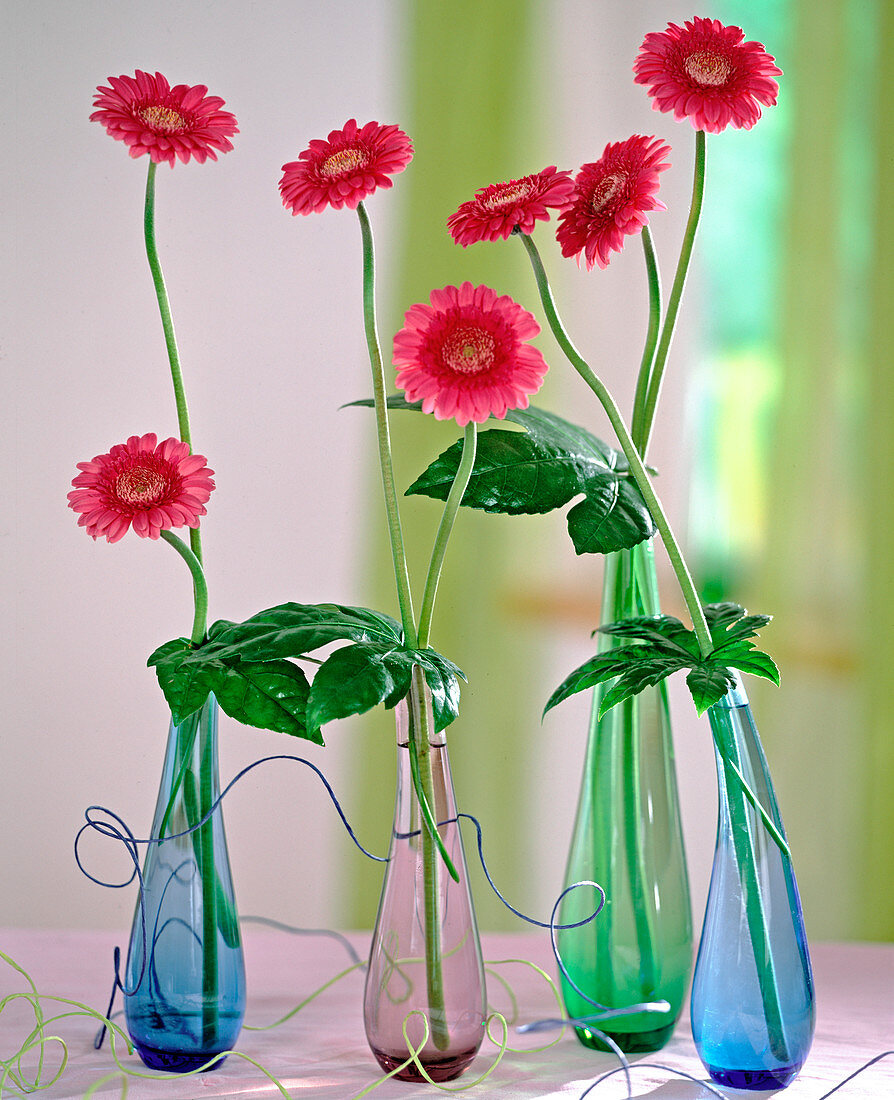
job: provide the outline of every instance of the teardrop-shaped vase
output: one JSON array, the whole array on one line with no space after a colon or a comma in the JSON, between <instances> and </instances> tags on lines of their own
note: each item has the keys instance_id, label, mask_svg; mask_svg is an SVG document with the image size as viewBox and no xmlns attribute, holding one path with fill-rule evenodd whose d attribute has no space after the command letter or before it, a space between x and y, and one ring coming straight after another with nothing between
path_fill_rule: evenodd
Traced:
<instances>
[{"instance_id":1,"label":"teardrop-shaped vase","mask_svg":"<svg viewBox=\"0 0 894 1100\"><path fill-rule=\"evenodd\" d=\"M473 1060L483 1040L486 1011L484 972L444 733L434 733L430 696L422 678L416 674L409 697L396 707L398 768L395 814L387 868L372 941L364 998L364 1020L368 1042L381 1067L389 1073L410 1058L407 1037L415 1050L429 1033L418 1057L429 1076L439 1083L459 1076ZM438 826L438 832L460 879L454 882L423 823L411 773L410 744L418 743L420 776ZM406 1080L424 1080L417 1066L413 1062L396 1075Z\"/></svg>"},{"instance_id":2,"label":"teardrop-shaped vase","mask_svg":"<svg viewBox=\"0 0 894 1100\"><path fill-rule=\"evenodd\" d=\"M784 831L767 764L744 690L739 683L708 711L715 744L724 748L727 764L716 750L719 796L718 834L705 918L694 977L691 1004L692 1031L698 1053L714 1082L739 1089L766 1090L785 1088L798 1074L810 1049L814 1027L814 988L800 902L791 859L783 852L748 799L732 768L738 769L782 837Z\"/></svg>"},{"instance_id":3,"label":"teardrop-shaped vase","mask_svg":"<svg viewBox=\"0 0 894 1100\"><path fill-rule=\"evenodd\" d=\"M171 723L151 837L161 842L149 844L142 872L142 903L138 899L131 933L126 970L125 1014L128 1031L143 1062L151 1068L183 1073L197 1068L219 1053L232 1048L240 1032L245 1009L245 980L242 948L221 808L203 825L188 833L206 814L219 795L217 744L218 703L211 695L202 708L179 724Z\"/></svg>"},{"instance_id":4,"label":"teardrop-shaped vase","mask_svg":"<svg viewBox=\"0 0 894 1100\"><path fill-rule=\"evenodd\" d=\"M609 685L600 685L594 690L590 728L575 826L566 871L566 884L595 880L606 891L605 907L590 924L558 933L559 950L571 981L562 976L562 990L567 1011L572 1018L598 1016L600 1005L616 1010L639 1004L666 1004L666 1009L642 1011L575 1028L580 1042L594 1049L608 1049L595 1029L602 1030L627 1053L660 1049L670 1037L683 1004L691 972L693 948L691 907L676 779L669 707L664 682L615 706L599 720L598 707ZM602 624L660 613L652 543L648 541L606 557L603 589ZM566 895L558 914L561 925L583 921L596 906L593 889L579 888ZM612 635L601 635L600 652L618 645Z\"/></svg>"}]
</instances>

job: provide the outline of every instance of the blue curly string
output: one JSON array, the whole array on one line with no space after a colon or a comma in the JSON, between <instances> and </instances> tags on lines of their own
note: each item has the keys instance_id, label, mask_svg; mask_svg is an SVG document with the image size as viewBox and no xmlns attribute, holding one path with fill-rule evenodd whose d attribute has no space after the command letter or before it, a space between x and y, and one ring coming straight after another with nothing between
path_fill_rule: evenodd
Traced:
<instances>
[{"instance_id":1,"label":"blue curly string","mask_svg":"<svg viewBox=\"0 0 894 1100\"><path fill-rule=\"evenodd\" d=\"M121 976L121 948L116 946L113 952L114 979L106 1017L111 1018L118 989L125 996L133 996L138 990L145 976L148 951L143 879L139 861L139 845L162 844L161 838L137 838L121 817L103 806L91 805L85 812L85 822L76 835L74 843L75 860L82 873L97 885L118 889L128 886L137 878L139 887L138 900L143 951L140 974L133 988L127 990ZM480 822L470 814L457 814L455 818L439 822L439 826L457 822L461 817L471 821L476 829L478 855L486 880L502 903L519 918L537 927L550 929L553 950L562 973L571 981L559 954L555 935L556 931L584 926L597 918L605 903L605 893L596 882L576 883L563 892L553 909L549 923L528 916L510 904L495 884L487 865L483 849L483 832ZM83 835L89 830L95 830L105 837L121 841L133 863L133 871L124 882L109 882L95 876L86 869L81 859L80 846ZM321 769L307 759L289 754L278 754L262 758L246 766L234 776L217 797L203 818L190 827L163 839L170 840L185 836L201 828L212 816L235 784L256 767L268 762L288 760L303 764L312 770L322 783L346 831L357 848L366 856L376 862L388 862L388 858L375 855L362 845L348 819L332 786ZM596 909L584 919L565 925L555 923L558 906L567 893L579 886L593 886L599 891L600 899ZM648 1010L649 1006L638 1005L627 1009L611 1010L613 1016ZM101 1048L106 1029L104 1025L94 1040L95 1049ZM584 998L601 1009L605 1009L582 994ZM407 838L418 834L408 833Z\"/></svg>"},{"instance_id":2,"label":"blue curly string","mask_svg":"<svg viewBox=\"0 0 894 1100\"><path fill-rule=\"evenodd\" d=\"M619 1073L624 1073L628 1100L632 1100L631 1068L658 1069L693 1082L721 1100L726 1098L712 1084L660 1063L638 1062L632 1066L614 1039L593 1025L634 1013L645 1012L667 1013L671 1008L667 1001L646 1002L622 1008L610 1008L593 1000L576 985L562 959L557 940L557 931L582 927L592 922L603 910L606 900L604 889L596 881L584 880L568 885L555 901L548 923L522 913L506 899L493 880L484 855L483 829L477 818L464 812L438 823L439 827L465 819L474 824L479 861L488 884L505 907L526 923L549 930L553 955L562 977L584 1000L599 1010L596 1015L574 1018L546 1018L518 1027L519 1033L534 1033L568 1025L584 1025L594 1032L617 1057L619 1065L593 1081L578 1098L585 1100L600 1083ZM139 846L163 843L159 838L137 839L122 817L103 807L94 805L85 810L85 822L76 835L74 843L75 860L82 873L95 884L120 890L138 879L143 958L140 975L133 990L126 990L120 975L121 950L116 945L113 956L115 974L106 1019L111 1020L117 989L125 996L134 995L145 975L147 947L142 873L139 860ZM124 882L109 882L98 878L85 868L79 850L83 833L95 829L100 835L122 842L133 863L133 871ZM375 855L360 843L331 785L321 769L307 759L287 754L277 754L256 760L239 771L225 787L201 820L189 828L165 838L169 840L181 837L199 829L211 818L225 797L242 778L261 764L281 760L293 761L309 767L321 781L347 833L359 851L375 862L387 863L389 858ZM567 924L558 923L556 918L562 902L570 892L581 887L590 887L598 891L599 901L593 912L581 920ZM262 917L243 917L241 921L261 923L293 934L331 936L342 944L356 965L364 965L353 946L340 934L327 929L301 929ZM818 1100L825 1100L873 1065L894 1054L894 1050L881 1053L860 1067ZM94 1042L96 1049L101 1046L108 1026L104 1023ZM419 830L399 836L407 839L418 834Z\"/></svg>"}]
</instances>

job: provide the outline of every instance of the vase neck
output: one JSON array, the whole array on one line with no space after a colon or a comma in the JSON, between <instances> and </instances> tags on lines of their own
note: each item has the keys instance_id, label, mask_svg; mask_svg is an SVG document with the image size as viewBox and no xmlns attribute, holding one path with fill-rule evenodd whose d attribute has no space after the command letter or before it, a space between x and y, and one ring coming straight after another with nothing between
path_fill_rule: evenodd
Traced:
<instances>
[{"instance_id":1,"label":"vase neck","mask_svg":"<svg viewBox=\"0 0 894 1100\"><path fill-rule=\"evenodd\" d=\"M660 606L652 540L648 539L633 547L610 554L606 557L604 569L601 621L602 625L628 618L660 614Z\"/></svg>"},{"instance_id":2,"label":"vase neck","mask_svg":"<svg viewBox=\"0 0 894 1100\"><path fill-rule=\"evenodd\" d=\"M213 695L209 695L202 707L178 724L171 721L153 828L153 836L167 836L183 828L183 822L193 825L205 814L220 794L218 755L218 703Z\"/></svg>"},{"instance_id":3,"label":"vase neck","mask_svg":"<svg viewBox=\"0 0 894 1100\"><path fill-rule=\"evenodd\" d=\"M732 668L728 670L734 682L725 695L716 703L712 705L722 709L732 709L749 706L749 701L740 675L736 669Z\"/></svg>"},{"instance_id":4,"label":"vase neck","mask_svg":"<svg viewBox=\"0 0 894 1100\"><path fill-rule=\"evenodd\" d=\"M426 744L436 747L446 748L446 738L445 731L435 731L430 690L421 675L414 671L409 694L395 706L396 735L398 748L406 748L413 739L421 746Z\"/></svg>"},{"instance_id":5,"label":"vase neck","mask_svg":"<svg viewBox=\"0 0 894 1100\"><path fill-rule=\"evenodd\" d=\"M412 773L410 744L412 739L416 743L421 780L427 790L435 820L439 824L456 819L456 808L445 735L444 731L435 732L432 714L430 693L424 682L420 691L414 678L414 685L408 697L400 702L395 711L397 734L397 789L395 809L395 834L417 833L422 827L420 808Z\"/></svg>"}]
</instances>

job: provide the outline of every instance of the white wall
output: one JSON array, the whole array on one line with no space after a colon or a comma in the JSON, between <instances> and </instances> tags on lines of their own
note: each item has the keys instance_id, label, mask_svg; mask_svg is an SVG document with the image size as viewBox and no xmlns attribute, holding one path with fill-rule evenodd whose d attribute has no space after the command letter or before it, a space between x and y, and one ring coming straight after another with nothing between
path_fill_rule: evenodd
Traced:
<instances>
[{"instance_id":1,"label":"white wall","mask_svg":"<svg viewBox=\"0 0 894 1100\"><path fill-rule=\"evenodd\" d=\"M3 463L4 703L0 725L0 924L128 927L134 894L100 891L77 872L70 847L86 806L97 802L121 813L139 835L149 825L166 733L166 705L144 660L155 645L188 631L191 619L189 574L168 547L130 536L114 546L88 539L64 501L76 465L134 433L177 434L165 352L140 234L145 165L88 120L94 88L112 74L159 69L174 82L205 83L240 120L235 150L212 163L158 169L157 232L180 339L196 449L207 456L218 480L203 527L213 617L237 619L284 599L365 602L357 583L373 451L364 418L337 406L369 388L359 309L359 252L355 219L334 214L294 220L279 206L279 165L348 118L400 121L401 4L390 2L153 3L32 1L7 7L3 40L4 194L4 400ZM598 157L606 141L652 131L681 146L662 189L675 214L655 216L655 236L668 268L682 230L690 180L691 131L653 113L628 72L643 33L690 12L668 12L652 0L630 15L626 5L579 3L547 5L555 84L547 109L558 117L555 160L567 169ZM233 792L226 816L241 909L305 925L338 924L338 880L354 859L313 779L292 767L267 765ZM638 242L603 272L567 271L568 319L629 407L646 312ZM538 913L548 913L564 859L583 749L584 707L578 717L544 729L528 843L542 887ZM713 837L711 762L706 728L693 729L686 700L675 694L696 913L700 917ZM324 751L269 733L241 729L223 718L222 776L267 753L302 750L337 781L349 737L335 733ZM668 387L665 421L653 458L677 474L689 461L679 372ZM586 627L560 624L550 628L555 660L543 670L544 694L587 653ZM91 868L114 877L127 861L91 842ZM371 199L382 243L398 204ZM598 592L599 565L585 561L574 584ZM684 526L686 493L677 487L667 501L678 528ZM685 361L686 331L677 343L678 362Z\"/></svg>"}]
</instances>

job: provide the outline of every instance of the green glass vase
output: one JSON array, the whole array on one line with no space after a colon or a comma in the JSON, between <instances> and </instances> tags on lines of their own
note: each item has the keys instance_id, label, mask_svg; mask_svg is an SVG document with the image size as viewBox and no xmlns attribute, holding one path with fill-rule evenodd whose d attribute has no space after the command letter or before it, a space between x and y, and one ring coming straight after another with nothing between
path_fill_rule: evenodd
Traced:
<instances>
[{"instance_id":1,"label":"green glass vase","mask_svg":"<svg viewBox=\"0 0 894 1100\"><path fill-rule=\"evenodd\" d=\"M568 1014L575 1019L594 1017L592 1026L580 1022L575 1028L579 1041L594 1049L608 1049L599 1032L604 1032L625 1052L655 1051L671 1037L687 991L693 953L691 906L680 816L668 700L664 682L620 703L598 719L598 707L609 683L595 688L579 801L566 872L566 885L591 880L599 883L607 895L602 912L586 926L558 932L558 945L567 974L562 976L563 996ZM653 550L651 540L606 557L601 623L660 613ZM558 918L562 925L583 921L594 909L593 890L581 887L564 896ZM600 1011L662 1002L667 1006L599 1019ZM619 644L612 636L600 635L600 652Z\"/></svg>"}]
</instances>

